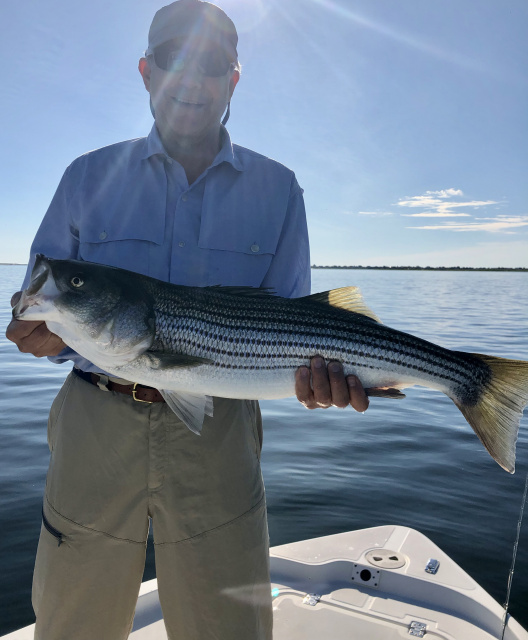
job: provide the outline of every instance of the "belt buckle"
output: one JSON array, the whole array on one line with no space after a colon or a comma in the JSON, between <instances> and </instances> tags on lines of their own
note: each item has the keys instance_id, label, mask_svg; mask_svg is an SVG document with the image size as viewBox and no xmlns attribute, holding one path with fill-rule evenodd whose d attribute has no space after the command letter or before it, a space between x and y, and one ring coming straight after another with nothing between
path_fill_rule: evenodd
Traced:
<instances>
[{"instance_id":1,"label":"belt buckle","mask_svg":"<svg viewBox=\"0 0 528 640\"><path fill-rule=\"evenodd\" d=\"M132 391L132 395L133 399L137 402L147 403L148 404L152 404L152 401L144 400L141 399L136 396L136 387L137 387L139 383L134 383L133 386Z\"/></svg>"}]
</instances>

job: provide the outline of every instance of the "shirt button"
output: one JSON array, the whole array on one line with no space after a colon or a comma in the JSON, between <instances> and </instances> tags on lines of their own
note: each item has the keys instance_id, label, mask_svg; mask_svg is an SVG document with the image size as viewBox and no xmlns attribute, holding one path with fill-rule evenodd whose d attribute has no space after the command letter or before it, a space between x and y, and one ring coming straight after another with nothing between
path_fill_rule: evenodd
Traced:
<instances>
[{"instance_id":1,"label":"shirt button","mask_svg":"<svg viewBox=\"0 0 528 640\"><path fill-rule=\"evenodd\" d=\"M185 245L186 244L182 241L180 242L179 243L179 247L184 247Z\"/></svg>"},{"instance_id":2,"label":"shirt button","mask_svg":"<svg viewBox=\"0 0 528 640\"><path fill-rule=\"evenodd\" d=\"M102 240L106 239L107 235L108 234L104 231L102 231L99 236L99 239Z\"/></svg>"},{"instance_id":3,"label":"shirt button","mask_svg":"<svg viewBox=\"0 0 528 640\"><path fill-rule=\"evenodd\" d=\"M188 199L188 197L185 193L182 197L182 201L186 202Z\"/></svg>"},{"instance_id":4,"label":"shirt button","mask_svg":"<svg viewBox=\"0 0 528 640\"><path fill-rule=\"evenodd\" d=\"M251 247L251 251L255 253L259 252L260 248L259 245L255 244L254 243Z\"/></svg>"}]
</instances>

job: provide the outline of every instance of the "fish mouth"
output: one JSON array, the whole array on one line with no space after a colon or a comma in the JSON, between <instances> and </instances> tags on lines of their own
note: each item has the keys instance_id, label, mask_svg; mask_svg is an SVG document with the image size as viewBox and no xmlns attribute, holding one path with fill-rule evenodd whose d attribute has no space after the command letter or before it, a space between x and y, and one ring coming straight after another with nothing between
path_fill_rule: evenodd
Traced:
<instances>
[{"instance_id":1,"label":"fish mouth","mask_svg":"<svg viewBox=\"0 0 528 640\"><path fill-rule=\"evenodd\" d=\"M25 292L23 292L21 297L16 305L12 310L12 315L15 320L24 320L25 318L23 317L25 313L29 308L37 303L29 299Z\"/></svg>"},{"instance_id":2,"label":"fish mouth","mask_svg":"<svg viewBox=\"0 0 528 640\"><path fill-rule=\"evenodd\" d=\"M40 254L37 257L31 276L31 280L27 289L23 291L19 300L13 308L12 313L14 319L19 320L32 320L34 316L39 315L49 310L49 304L57 295L58 291L52 277L50 279L51 269L48 260Z\"/></svg>"}]
</instances>

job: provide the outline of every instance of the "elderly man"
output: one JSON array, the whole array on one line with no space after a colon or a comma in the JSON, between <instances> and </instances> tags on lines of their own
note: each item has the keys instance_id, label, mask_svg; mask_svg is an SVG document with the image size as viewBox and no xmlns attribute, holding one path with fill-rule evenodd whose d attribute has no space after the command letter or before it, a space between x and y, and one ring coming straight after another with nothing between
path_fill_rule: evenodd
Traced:
<instances>
[{"instance_id":1,"label":"elderly man","mask_svg":"<svg viewBox=\"0 0 528 640\"><path fill-rule=\"evenodd\" d=\"M51 407L48 434L51 456L43 508L43 522L35 566L33 600L36 617L35 639L44 640L118 640L128 637L143 571L148 530L152 521L159 595L170 640L270 640L272 627L265 497L260 470L262 435L260 414L257 402L214 398L214 418L206 417L201 438L193 434L174 416L157 391L146 387L133 390L133 381L112 378L66 346L41 323L12 321L6 334L21 350L59 362L72 361L75 366ZM148 137L115 144L79 157L67 169L33 243L26 285L36 253L92 261L129 269L173 283L200 286L223 284L270 287L283 296L300 296L310 293L309 249L302 192L292 172L277 162L231 143L226 127L231 97L240 78L235 25L219 7L199 0L180 0L157 11L149 31L148 48L138 67L149 95L155 123ZM360 411L367 407L366 395L355 377L345 379L341 366L315 357L311 367L297 371L296 389L299 400L309 408L352 405Z\"/></svg>"}]
</instances>

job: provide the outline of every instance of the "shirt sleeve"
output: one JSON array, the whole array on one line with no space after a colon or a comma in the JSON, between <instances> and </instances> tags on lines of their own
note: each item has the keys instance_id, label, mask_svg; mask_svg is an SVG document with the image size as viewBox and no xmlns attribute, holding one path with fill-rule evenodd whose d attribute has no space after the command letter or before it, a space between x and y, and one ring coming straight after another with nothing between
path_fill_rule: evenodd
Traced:
<instances>
[{"instance_id":1,"label":"shirt sleeve","mask_svg":"<svg viewBox=\"0 0 528 640\"><path fill-rule=\"evenodd\" d=\"M34 238L31 248L27 271L23 282L22 290L28 286L36 255L40 253L48 257L60 259L78 259L78 233L72 224L70 206L72 183L70 174L71 164L65 172L49 207Z\"/></svg>"},{"instance_id":2,"label":"shirt sleeve","mask_svg":"<svg viewBox=\"0 0 528 640\"><path fill-rule=\"evenodd\" d=\"M71 164L65 172L49 207L44 217L31 246L27 271L23 282L22 289L27 288L35 261L36 255L40 253L48 257L59 259L78 259L78 232L73 226L71 218L70 204L72 187L72 182L70 174ZM47 358L53 363L62 363L72 359L77 354L71 348L67 347L56 356Z\"/></svg>"},{"instance_id":3,"label":"shirt sleeve","mask_svg":"<svg viewBox=\"0 0 528 640\"><path fill-rule=\"evenodd\" d=\"M301 297L310 294L311 280L309 243L303 192L293 176L286 216L275 254L261 286L271 288L279 295L283 297Z\"/></svg>"}]
</instances>

